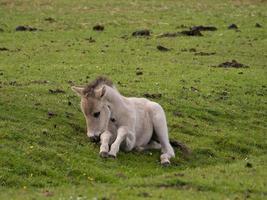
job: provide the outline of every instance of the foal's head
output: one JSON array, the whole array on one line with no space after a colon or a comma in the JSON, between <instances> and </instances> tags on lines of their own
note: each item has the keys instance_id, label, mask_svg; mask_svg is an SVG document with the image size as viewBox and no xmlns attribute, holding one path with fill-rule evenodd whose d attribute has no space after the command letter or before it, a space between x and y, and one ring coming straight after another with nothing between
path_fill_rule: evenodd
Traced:
<instances>
[{"instance_id":1,"label":"foal's head","mask_svg":"<svg viewBox=\"0 0 267 200\"><path fill-rule=\"evenodd\" d=\"M112 82L105 78L101 77L100 77L85 87L79 87L73 86L72 89L75 92L81 97L81 109L85 117L87 126L87 134L90 139L94 142L99 140L99 137L101 133L108 129L108 124L110 119L111 113L109 108L105 99L106 89L105 85L112 86Z\"/></svg>"}]
</instances>

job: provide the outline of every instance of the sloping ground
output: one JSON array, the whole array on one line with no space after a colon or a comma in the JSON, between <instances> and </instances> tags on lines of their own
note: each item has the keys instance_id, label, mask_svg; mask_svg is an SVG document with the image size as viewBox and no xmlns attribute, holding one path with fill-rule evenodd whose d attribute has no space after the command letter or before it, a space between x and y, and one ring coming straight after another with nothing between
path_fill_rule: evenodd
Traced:
<instances>
[{"instance_id":1,"label":"sloping ground","mask_svg":"<svg viewBox=\"0 0 267 200\"><path fill-rule=\"evenodd\" d=\"M267 92L267 48L266 13L267 5L266 1L217 1L213 0L197 1L78 1L4 1L0 1L0 199L158 199L265 199L267 194L266 185L267 176L266 172ZM158 102L165 108L171 138L181 140L192 149L192 155L186 158L176 149L177 156L170 168L162 168L159 163L159 151L139 153L120 153L116 160L103 160L98 155L98 146L89 142L85 133L85 123L79 108L79 100L70 89L71 84L82 85L102 74L111 78L123 95L130 96L147 97ZM191 27L200 25L217 27L215 31L200 31L201 35L186 35L184 31L192 32ZM148 28L149 36L132 36L132 32ZM99 30L93 30L94 25L104 25L104 30Z\"/></svg>"}]
</instances>

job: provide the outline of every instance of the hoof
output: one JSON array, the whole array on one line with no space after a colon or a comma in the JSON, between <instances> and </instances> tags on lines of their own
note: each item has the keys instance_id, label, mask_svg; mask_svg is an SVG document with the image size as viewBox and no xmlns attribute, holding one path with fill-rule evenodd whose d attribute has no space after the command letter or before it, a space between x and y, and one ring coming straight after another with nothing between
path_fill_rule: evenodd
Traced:
<instances>
[{"instance_id":1,"label":"hoof","mask_svg":"<svg viewBox=\"0 0 267 200\"><path fill-rule=\"evenodd\" d=\"M110 154L108 154L108 157L115 159L116 159L116 155Z\"/></svg>"},{"instance_id":2,"label":"hoof","mask_svg":"<svg viewBox=\"0 0 267 200\"><path fill-rule=\"evenodd\" d=\"M170 166L171 162L170 164L170 161L163 161L165 162L161 162L161 164L163 167L167 167Z\"/></svg>"},{"instance_id":3,"label":"hoof","mask_svg":"<svg viewBox=\"0 0 267 200\"><path fill-rule=\"evenodd\" d=\"M135 151L139 152L143 152L145 149L142 147L137 147L136 146Z\"/></svg>"},{"instance_id":4,"label":"hoof","mask_svg":"<svg viewBox=\"0 0 267 200\"><path fill-rule=\"evenodd\" d=\"M108 152L100 152L100 157L104 158L108 158L109 157Z\"/></svg>"}]
</instances>

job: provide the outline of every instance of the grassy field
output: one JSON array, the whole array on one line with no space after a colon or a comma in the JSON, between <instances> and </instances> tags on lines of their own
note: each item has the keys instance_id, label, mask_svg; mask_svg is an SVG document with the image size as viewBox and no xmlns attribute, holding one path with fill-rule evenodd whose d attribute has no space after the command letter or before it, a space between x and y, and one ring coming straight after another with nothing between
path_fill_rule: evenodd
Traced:
<instances>
[{"instance_id":1,"label":"grassy field","mask_svg":"<svg viewBox=\"0 0 267 200\"><path fill-rule=\"evenodd\" d=\"M267 199L267 136L267 2L263 0L175 0L124 1L82 0L78 1L64 0L15 1L7 0L0 0L0 199L64 199L68 200L101 199L241 199ZM124 153L120 152L116 160L104 160L98 156L99 145L90 143L85 133L85 121L79 107L79 99L70 89L70 85L84 85L99 75L105 75L112 79L124 96L146 96L162 105L166 111L170 138L181 140L191 148L193 154L189 157L184 157L178 149L170 167L164 168L159 165L159 151ZM216 26L217 31L201 31L202 36L157 37L164 33L180 32L196 25ZM215 67L225 62L234 60L249 67L236 68ZM132 32L142 29L150 29L150 37L133 37ZM16 31L16 27L28 25L37 31ZM99 23L104 26L104 31L96 31L92 28ZM166 47L169 51L161 51L156 48L160 45ZM230 24L236 24L239 29L227 29Z\"/></svg>"}]
</instances>

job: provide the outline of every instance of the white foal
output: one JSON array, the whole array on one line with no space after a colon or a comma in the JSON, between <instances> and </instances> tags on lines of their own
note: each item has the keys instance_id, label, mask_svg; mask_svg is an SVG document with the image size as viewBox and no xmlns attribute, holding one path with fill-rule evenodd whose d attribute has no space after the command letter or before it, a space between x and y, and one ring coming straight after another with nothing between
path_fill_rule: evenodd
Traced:
<instances>
[{"instance_id":1,"label":"white foal","mask_svg":"<svg viewBox=\"0 0 267 200\"><path fill-rule=\"evenodd\" d=\"M112 84L112 82L105 78L100 77L85 87L77 87L73 86L72 90L76 92L81 98L81 108L85 117L87 125L87 135L93 140L100 137L101 144L100 149L100 156L105 157L109 156L116 157L120 148L126 151L130 151L135 148L141 150L154 148L155 149L161 149L162 154L160 155L161 164L166 165L170 164L170 159L176 155L169 141L167 125L165 114L161 106L157 103L144 98L138 98L132 97L128 98L121 95Z\"/></svg>"}]
</instances>

